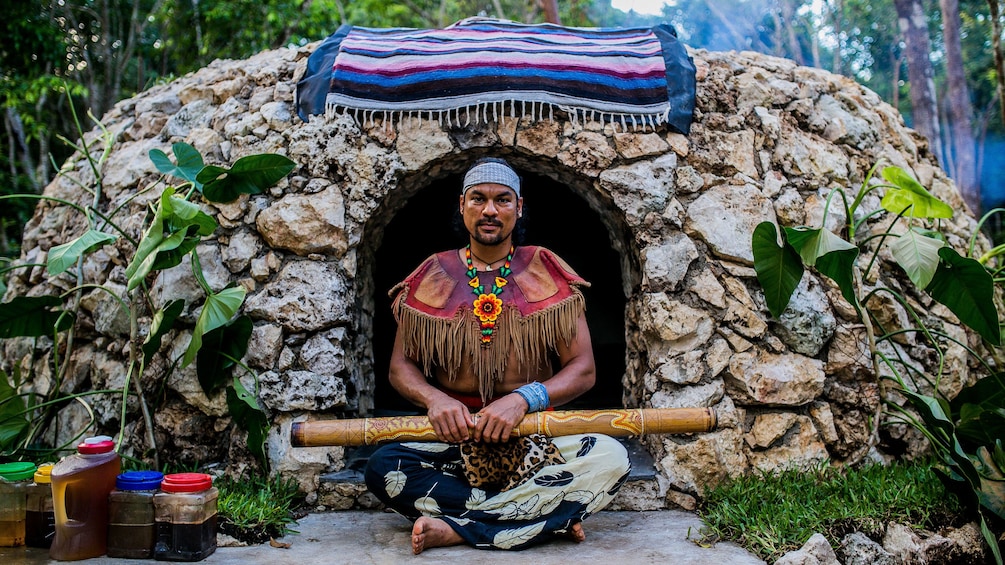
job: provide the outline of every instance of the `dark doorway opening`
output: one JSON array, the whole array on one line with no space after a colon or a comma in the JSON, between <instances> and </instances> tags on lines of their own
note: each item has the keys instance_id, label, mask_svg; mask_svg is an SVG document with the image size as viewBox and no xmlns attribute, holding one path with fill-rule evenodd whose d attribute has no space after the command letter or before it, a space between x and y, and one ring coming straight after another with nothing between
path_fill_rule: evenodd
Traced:
<instances>
[{"instance_id":1,"label":"dark doorway opening","mask_svg":"<svg viewBox=\"0 0 1005 565\"><path fill-rule=\"evenodd\" d=\"M620 257L611 245L607 229L596 212L567 186L543 176L522 173L527 224L525 243L544 246L558 254L593 286L584 290L597 370L597 382L594 388L565 408L622 408L623 389L622 380L625 370L625 308ZM415 412L416 408L397 394L388 381L388 366L396 326L390 311L389 289L406 277L420 262L433 253L465 245L468 239L455 231L453 217L457 208L461 176L454 175L433 183L412 197L385 228L382 244L375 254L373 341L375 380L374 402L376 415L404 412Z\"/></svg>"}]
</instances>

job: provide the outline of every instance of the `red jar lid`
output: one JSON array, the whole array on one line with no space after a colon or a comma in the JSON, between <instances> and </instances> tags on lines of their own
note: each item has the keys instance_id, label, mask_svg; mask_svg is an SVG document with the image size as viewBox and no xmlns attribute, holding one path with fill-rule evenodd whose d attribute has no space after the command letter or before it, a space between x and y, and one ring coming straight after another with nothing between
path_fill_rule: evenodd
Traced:
<instances>
[{"instance_id":1,"label":"red jar lid","mask_svg":"<svg viewBox=\"0 0 1005 565\"><path fill-rule=\"evenodd\" d=\"M78 444L77 449L78 453L83 454L98 454L110 452L114 449L115 445L114 441L109 436L97 436L95 437L85 439L82 443Z\"/></svg>"},{"instance_id":2,"label":"red jar lid","mask_svg":"<svg viewBox=\"0 0 1005 565\"><path fill-rule=\"evenodd\" d=\"M197 492L209 489L212 485L212 479L210 475L201 473L178 473L166 475L161 483L161 488L164 492L175 493Z\"/></svg>"}]
</instances>

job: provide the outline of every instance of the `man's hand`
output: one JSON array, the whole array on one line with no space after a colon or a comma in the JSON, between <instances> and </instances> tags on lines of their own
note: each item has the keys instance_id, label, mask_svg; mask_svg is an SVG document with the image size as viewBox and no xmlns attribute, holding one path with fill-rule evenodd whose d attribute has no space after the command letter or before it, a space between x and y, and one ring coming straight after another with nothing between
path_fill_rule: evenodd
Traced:
<instances>
[{"instance_id":1,"label":"man's hand","mask_svg":"<svg viewBox=\"0 0 1005 565\"><path fill-rule=\"evenodd\" d=\"M514 427L519 424L527 413L528 405L520 394L510 393L481 409L476 415L476 422L474 428L474 440L491 443L496 443L509 441Z\"/></svg>"},{"instance_id":2,"label":"man's hand","mask_svg":"<svg viewBox=\"0 0 1005 565\"><path fill-rule=\"evenodd\" d=\"M440 440L451 443L458 443L468 440L470 436L470 429L475 425L474 420L467 407L459 401L444 394L434 402L427 407L427 416L436 434Z\"/></svg>"}]
</instances>

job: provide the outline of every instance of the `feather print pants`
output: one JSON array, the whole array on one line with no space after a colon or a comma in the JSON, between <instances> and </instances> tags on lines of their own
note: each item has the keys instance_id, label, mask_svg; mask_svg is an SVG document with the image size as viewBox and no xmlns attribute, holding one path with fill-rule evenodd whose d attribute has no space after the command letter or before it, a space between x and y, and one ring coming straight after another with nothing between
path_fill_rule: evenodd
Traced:
<instances>
[{"instance_id":1,"label":"feather print pants","mask_svg":"<svg viewBox=\"0 0 1005 565\"><path fill-rule=\"evenodd\" d=\"M551 438L567 463L542 467L531 479L512 489L502 492L472 488L463 477L460 451L457 445L433 442L392 444L382 447L371 456L364 476L369 490L391 509L413 520L423 516L440 518L449 524L468 544L478 548L522 549L565 533L574 525L608 505L629 476L630 464L626 449L616 439L598 434L583 434Z\"/></svg>"}]
</instances>

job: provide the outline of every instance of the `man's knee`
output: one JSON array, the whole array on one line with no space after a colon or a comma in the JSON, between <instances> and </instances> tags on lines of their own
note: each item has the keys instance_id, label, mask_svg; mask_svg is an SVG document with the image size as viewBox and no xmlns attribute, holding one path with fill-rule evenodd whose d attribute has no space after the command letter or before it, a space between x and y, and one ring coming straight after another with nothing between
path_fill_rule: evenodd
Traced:
<instances>
[{"instance_id":1,"label":"man's knee","mask_svg":"<svg viewBox=\"0 0 1005 565\"><path fill-rule=\"evenodd\" d=\"M369 458L366 466L364 470L364 478L366 486L370 492L386 503L387 496L385 486L385 477L388 472L393 469L395 458L393 455L394 445L386 445L376 450Z\"/></svg>"},{"instance_id":2,"label":"man's knee","mask_svg":"<svg viewBox=\"0 0 1005 565\"><path fill-rule=\"evenodd\" d=\"M611 472L619 475L619 476L629 472L631 466L629 456L627 450L623 444L615 438L604 435L596 435L596 443L593 450L597 457L598 461L602 461L610 468Z\"/></svg>"}]
</instances>

